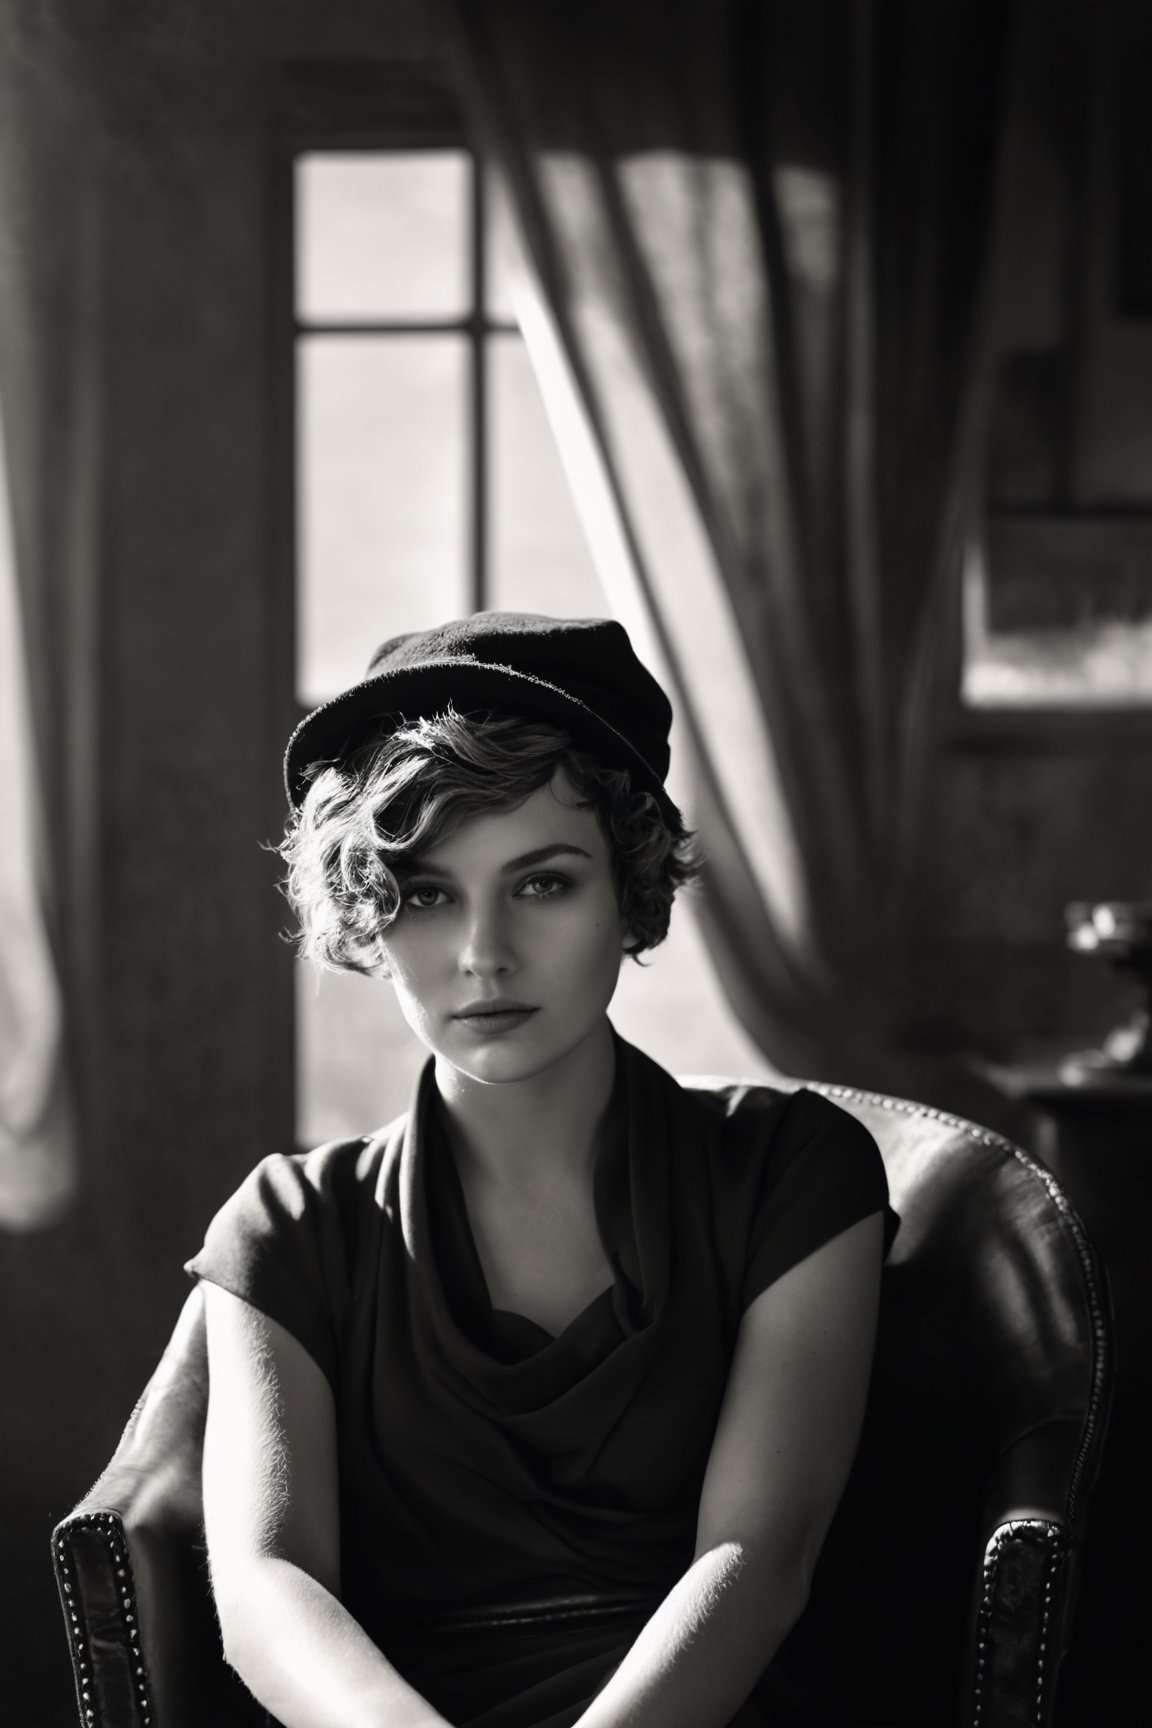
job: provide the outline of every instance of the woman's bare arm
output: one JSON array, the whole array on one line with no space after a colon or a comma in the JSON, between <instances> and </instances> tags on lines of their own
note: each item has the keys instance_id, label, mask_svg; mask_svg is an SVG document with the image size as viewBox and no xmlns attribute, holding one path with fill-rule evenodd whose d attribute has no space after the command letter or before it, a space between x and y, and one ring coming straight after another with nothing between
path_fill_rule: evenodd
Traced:
<instances>
[{"instance_id":1,"label":"woman's bare arm","mask_svg":"<svg viewBox=\"0 0 1152 1728\"><path fill-rule=\"evenodd\" d=\"M307 1351L279 1325L224 1290L205 1285L211 1383L204 1461L204 1508L212 1581L227 1659L266 1709L286 1728L444 1728L444 1719L408 1686L341 1603L335 1416L329 1383Z\"/></svg>"},{"instance_id":2,"label":"woman's bare arm","mask_svg":"<svg viewBox=\"0 0 1152 1728\"><path fill-rule=\"evenodd\" d=\"M882 1217L878 1212L848 1229L780 1278L750 1305L743 1320L703 1487L694 1563L655 1612L612 1677L580 1718L579 1728L726 1728L807 1602L813 1567L851 1467L864 1410L874 1341L882 1250Z\"/></svg>"}]
</instances>

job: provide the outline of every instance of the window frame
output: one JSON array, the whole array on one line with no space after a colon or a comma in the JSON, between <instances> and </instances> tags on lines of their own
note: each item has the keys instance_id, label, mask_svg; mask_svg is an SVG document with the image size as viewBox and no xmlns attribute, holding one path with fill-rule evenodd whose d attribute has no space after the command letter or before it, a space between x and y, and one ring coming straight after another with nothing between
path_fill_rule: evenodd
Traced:
<instances>
[{"instance_id":1,"label":"window frame","mask_svg":"<svg viewBox=\"0 0 1152 1728\"><path fill-rule=\"evenodd\" d=\"M470 142L459 106L447 85L426 75L398 76L394 68L380 69L375 76L361 68L345 90L342 75L297 71L288 83L287 123L278 129L276 208L280 211L276 274L281 287L276 346L288 376L280 391L291 399L277 416L286 444L277 462L281 503L280 560L295 605L299 566L296 525L298 418L295 378L296 347L302 337L455 335L467 343L465 602L468 609L479 610L487 603L490 581L490 470L489 357L491 341L519 333L515 321L489 311L489 261L487 195L480 156ZM299 319L295 307L295 164L300 155L415 152L451 149L463 153L468 163L468 305L461 317L342 319ZM298 645L294 626L290 657L295 667ZM296 701L297 718L309 710Z\"/></svg>"},{"instance_id":2,"label":"window frame","mask_svg":"<svg viewBox=\"0 0 1152 1728\"><path fill-rule=\"evenodd\" d=\"M1072 187L1071 228L1091 209L1096 219L1086 225L1067 262L1065 342L1071 368L1070 415L1063 432L1061 494L1044 505L996 507L987 498L987 474L982 479L972 527L986 555L994 528L1046 536L1065 518L1072 533L1120 542L1130 534L1135 549L1145 544L1152 529L1152 495L1143 501L1103 500L1084 478L1079 446L1083 408L1091 393L1091 371L1103 343L1137 341L1149 353L1148 313L1126 311L1113 302L1118 264L1117 235L1118 163L1118 81L1123 64L1120 33L1115 19L1101 19L1086 45L1089 64ZM969 648L962 583L957 583L946 666L952 692L950 737L957 745L983 750L1003 742L1030 751L1106 750L1133 747L1146 749L1152 737L1152 698L1104 702L1050 697L1041 701L972 703L964 699L963 686ZM994 346L986 361L994 369L1008 356Z\"/></svg>"}]
</instances>

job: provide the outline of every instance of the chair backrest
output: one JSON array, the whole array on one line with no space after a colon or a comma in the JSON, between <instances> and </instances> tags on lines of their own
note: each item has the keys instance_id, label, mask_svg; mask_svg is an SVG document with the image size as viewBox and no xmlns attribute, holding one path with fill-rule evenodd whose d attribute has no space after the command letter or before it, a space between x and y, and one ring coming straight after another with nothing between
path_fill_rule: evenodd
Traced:
<instances>
[{"instance_id":1,"label":"chair backrest","mask_svg":"<svg viewBox=\"0 0 1152 1728\"><path fill-rule=\"evenodd\" d=\"M1058 1664L1069 1630L1078 1551L1105 1428L1110 1378L1110 1316L1105 1277L1078 1216L1050 1171L998 1135L922 1105L836 1086L816 1087L868 1127L880 1147L900 1227L883 1279L877 1351L864 1430L849 1485L827 1541L809 1610L794 1641L824 1678L830 1651L844 1680L845 1705L858 1723L960 1723L1008 1728L1051 1721Z\"/></svg>"},{"instance_id":2,"label":"chair backrest","mask_svg":"<svg viewBox=\"0 0 1152 1728\"><path fill-rule=\"evenodd\" d=\"M924 1107L843 1088L817 1087L867 1125L880 1146L901 1228L884 1274L880 1331L868 1410L856 1465L821 1559L809 1608L792 1637L793 1662L840 1687L845 1720L861 1724L963 1723L971 1728L1034 1728L1053 1719L1056 1671L1068 1624L1076 1554L1106 1418L1109 1317L1104 1280L1082 1226L1056 1181L1042 1166L996 1135ZM236 1728L267 1721L223 1662L208 1586L201 1517L200 1464L208 1385L202 1297L195 1290L106 1472L52 1538L83 1723L110 1728L190 1728L208 1721Z\"/></svg>"}]
</instances>

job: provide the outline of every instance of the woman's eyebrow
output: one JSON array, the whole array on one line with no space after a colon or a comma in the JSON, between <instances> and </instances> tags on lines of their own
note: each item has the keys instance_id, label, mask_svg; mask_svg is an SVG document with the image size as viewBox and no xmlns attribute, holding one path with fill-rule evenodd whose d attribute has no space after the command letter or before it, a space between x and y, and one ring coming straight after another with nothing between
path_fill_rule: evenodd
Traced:
<instances>
[{"instance_id":1,"label":"woman's eyebrow","mask_svg":"<svg viewBox=\"0 0 1152 1728\"><path fill-rule=\"evenodd\" d=\"M591 860L592 855L579 846L569 843L554 843L517 856L501 866L501 874L508 874L545 863L561 855L571 855ZM436 865L419 856L413 856L395 867L397 875L409 880L416 874L449 877L452 873L445 867Z\"/></svg>"},{"instance_id":2,"label":"woman's eyebrow","mask_svg":"<svg viewBox=\"0 0 1152 1728\"><path fill-rule=\"evenodd\" d=\"M530 851L511 860L502 866L502 873L508 873L545 863L561 855L572 855L591 860L592 855L582 848L570 843L556 843Z\"/></svg>"}]
</instances>

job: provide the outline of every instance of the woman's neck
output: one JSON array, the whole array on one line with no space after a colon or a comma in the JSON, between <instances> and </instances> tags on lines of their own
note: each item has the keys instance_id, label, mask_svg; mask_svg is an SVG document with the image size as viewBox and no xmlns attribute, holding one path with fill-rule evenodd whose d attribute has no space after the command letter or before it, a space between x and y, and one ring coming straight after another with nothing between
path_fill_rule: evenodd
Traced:
<instances>
[{"instance_id":1,"label":"woman's neck","mask_svg":"<svg viewBox=\"0 0 1152 1728\"><path fill-rule=\"evenodd\" d=\"M615 1078L616 1056L611 1026L605 1017L601 1027L561 1061L525 1080L498 1084L480 1083L438 1058L436 1080L454 1153L463 1170L482 1180L527 1187L590 1174L596 1153L600 1127L610 1103Z\"/></svg>"}]
</instances>

